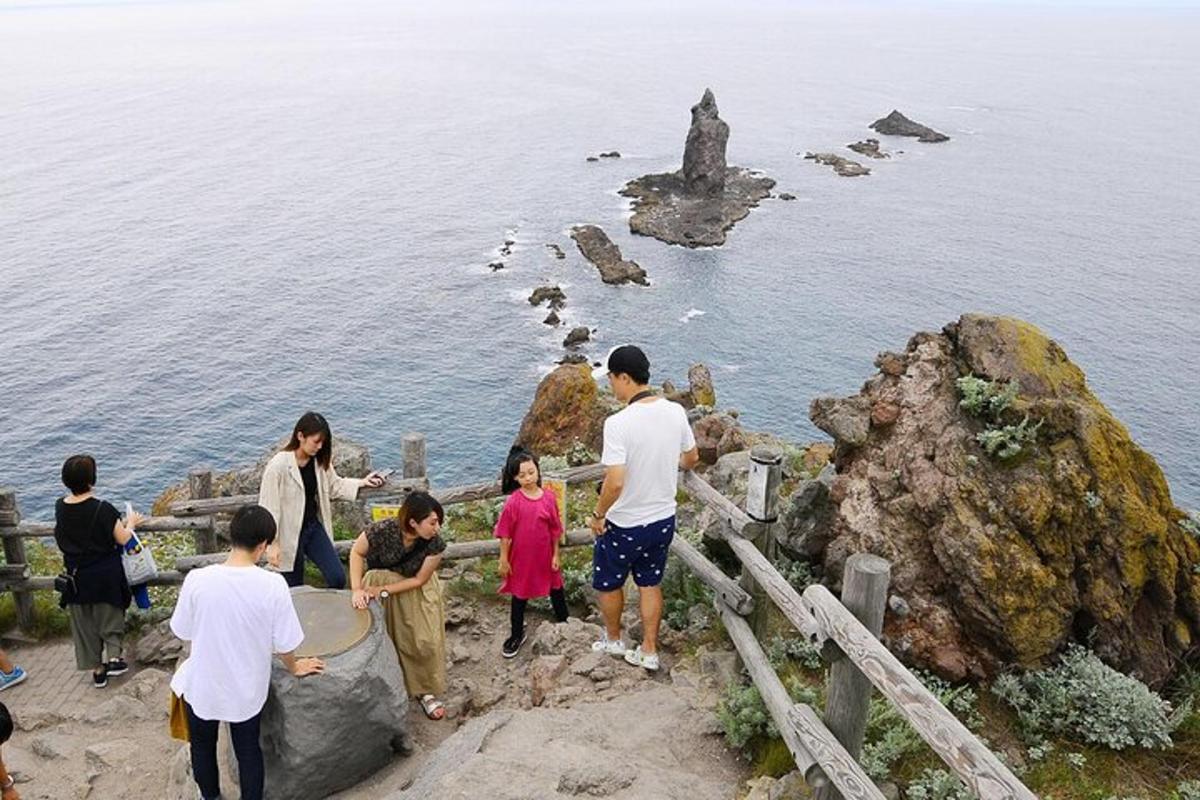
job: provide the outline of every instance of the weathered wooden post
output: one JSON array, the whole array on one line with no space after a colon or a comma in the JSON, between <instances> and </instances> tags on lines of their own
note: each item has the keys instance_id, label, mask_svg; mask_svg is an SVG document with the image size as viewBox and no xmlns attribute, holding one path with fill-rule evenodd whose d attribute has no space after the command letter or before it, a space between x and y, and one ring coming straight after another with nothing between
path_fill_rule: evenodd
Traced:
<instances>
[{"instance_id":1,"label":"weathered wooden post","mask_svg":"<svg viewBox=\"0 0 1200 800\"><path fill-rule=\"evenodd\" d=\"M198 468L190 472L188 477L190 500L207 499L212 497L212 473L210 469ZM195 549L198 554L205 554L217 552L217 540L215 528L215 516L209 516L214 522L212 527L196 529L193 534Z\"/></svg>"},{"instance_id":2,"label":"weathered wooden post","mask_svg":"<svg viewBox=\"0 0 1200 800\"><path fill-rule=\"evenodd\" d=\"M826 725L850 755L857 760L861 754L872 688L871 682L850 659L842 655L831 663L825 718ZM859 553L848 557L844 570L841 602L876 638L882 631L890 574L890 563L883 558L867 553ZM841 795L832 785L818 788L815 794L816 800L840 800Z\"/></svg>"},{"instance_id":3,"label":"weathered wooden post","mask_svg":"<svg viewBox=\"0 0 1200 800\"><path fill-rule=\"evenodd\" d=\"M424 434L418 433L408 433L403 436L402 441L403 463L403 478L422 478L427 476L426 453L426 443Z\"/></svg>"},{"instance_id":4,"label":"weathered wooden post","mask_svg":"<svg viewBox=\"0 0 1200 800\"><path fill-rule=\"evenodd\" d=\"M0 533L8 534L3 536L3 547L6 561L9 566L22 566L27 564L24 539L17 535L15 530L3 530L16 528L20 523L20 514L16 499L16 491L8 487L0 487ZM27 590L14 590L13 593L19 627L27 632L33 628L33 595Z\"/></svg>"},{"instance_id":5,"label":"weathered wooden post","mask_svg":"<svg viewBox=\"0 0 1200 800\"><path fill-rule=\"evenodd\" d=\"M756 547L772 563L775 556L774 524L777 519L778 495L782 470L782 452L777 448L766 445L756 445L751 450L746 506L746 512L753 520L763 523L762 532L753 540ZM741 585L755 599L755 608L750 617L751 626L755 634L761 641L767 633L768 616L770 604L765 592L750 575L749 570L742 568Z\"/></svg>"}]
</instances>

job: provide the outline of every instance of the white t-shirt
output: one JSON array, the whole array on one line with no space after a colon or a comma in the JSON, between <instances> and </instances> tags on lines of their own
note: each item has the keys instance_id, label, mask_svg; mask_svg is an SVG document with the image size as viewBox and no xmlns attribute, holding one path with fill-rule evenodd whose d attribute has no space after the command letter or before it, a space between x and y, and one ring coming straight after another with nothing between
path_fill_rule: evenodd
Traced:
<instances>
[{"instance_id":1,"label":"white t-shirt","mask_svg":"<svg viewBox=\"0 0 1200 800\"><path fill-rule=\"evenodd\" d=\"M608 520L619 527L633 527L664 519L675 514L679 463L679 456L697 446L683 406L659 397L654 402L633 404L608 418L604 424L602 464L606 466L625 465L624 489L606 515Z\"/></svg>"},{"instance_id":2,"label":"white t-shirt","mask_svg":"<svg viewBox=\"0 0 1200 800\"><path fill-rule=\"evenodd\" d=\"M170 685L175 694L186 699L200 719L242 722L259 713L267 699L273 654L289 652L301 645L304 634L283 576L260 568L214 565L191 571L185 578L171 621L171 629L180 639L192 641L191 655L174 676Z\"/></svg>"}]
</instances>

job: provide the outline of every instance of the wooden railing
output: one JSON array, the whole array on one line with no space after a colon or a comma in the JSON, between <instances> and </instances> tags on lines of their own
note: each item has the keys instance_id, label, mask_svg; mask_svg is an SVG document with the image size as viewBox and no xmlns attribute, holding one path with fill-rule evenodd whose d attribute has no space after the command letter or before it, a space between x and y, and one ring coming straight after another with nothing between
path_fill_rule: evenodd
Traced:
<instances>
[{"instance_id":1,"label":"wooden railing","mask_svg":"<svg viewBox=\"0 0 1200 800\"><path fill-rule=\"evenodd\" d=\"M879 642L890 574L889 562L871 554L855 554L846 561L841 600L819 583L799 592L772 566L781 460L778 452L758 446L752 450L748 497L743 510L692 471L680 472L680 483L690 496L715 513L722 524L713 527L742 564L739 578L728 576L682 536L674 537L670 551L713 591L716 609L789 752L819 800L881 800L884 796L857 762L861 752L872 686L885 697L980 800L1037 800L1032 792ZM197 555L177 559L173 570L161 572L155 584L178 584L189 570L223 560L227 554L215 552L219 517L257 500L257 495L211 498L211 474L197 470L189 476L191 499L170 504L171 516L151 517L140 526L140 532L191 531L196 537ZM774 605L801 636L819 647L830 662L829 687L823 716L808 705L793 703L760 645L770 604ZM14 491L0 488L0 528L7 564L0 567L0 591L13 591L22 627L32 622L32 591L53 589L53 576L31 576L24 552L24 538L52 536L53 525L21 522ZM404 438L404 475L378 489L360 491L362 503L427 488L424 436L412 433ZM431 490L444 506L501 496L498 480ZM448 560L499 555L498 540L449 543L443 557ZM556 476L570 485L603 479L603 466L594 464L570 469ZM569 531L566 547L586 547L594 543L590 529ZM338 541L334 546L344 558L352 542Z\"/></svg>"}]
</instances>

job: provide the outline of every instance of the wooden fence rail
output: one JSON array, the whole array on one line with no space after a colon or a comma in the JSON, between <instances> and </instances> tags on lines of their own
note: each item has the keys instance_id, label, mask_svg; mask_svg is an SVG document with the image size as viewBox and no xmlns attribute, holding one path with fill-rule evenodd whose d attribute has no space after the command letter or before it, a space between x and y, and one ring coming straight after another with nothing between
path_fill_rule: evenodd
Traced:
<instances>
[{"instance_id":1,"label":"wooden fence rail","mask_svg":"<svg viewBox=\"0 0 1200 800\"><path fill-rule=\"evenodd\" d=\"M883 795L858 764L872 684L888 699L980 800L1036 800L1036 796L896 659L877 638L882 624L889 570L888 562L865 553L848 558L841 601L818 583L799 593L772 565L774 508L780 468L779 454L754 449L747 512L691 471L681 472L680 486L726 523L717 529L741 564L741 580L730 577L681 536L674 539L670 551L713 592L717 611L795 762L820 800L882 800ZM765 617L767 598L808 642L822 646L832 662L825 720L807 705L793 703L762 650L759 624ZM190 499L170 504L171 515L146 518L139 532L190 531L195 536L197 555L177 559L173 570L161 571L151 585L178 585L191 569L222 561L228 554L216 552L217 517L257 501L257 495L211 498L211 472L195 469L189 476ZM0 591L13 591L20 625L27 630L32 624L32 592L53 589L54 576L31 575L25 552L25 539L53 536L53 525L21 522L14 491L0 487L0 535L7 563L0 566ZM403 438L403 476L377 489L363 489L360 500L391 498L428 488L424 436L410 433ZM444 506L501 496L499 480L431 490ZM449 543L442 558L449 560L497 556L501 543L491 540ZM554 476L570 484L602 480L605 468L591 463ZM589 529L568 531L564 547L588 547L595 541ZM334 549L345 558L353 542L338 541Z\"/></svg>"}]
</instances>

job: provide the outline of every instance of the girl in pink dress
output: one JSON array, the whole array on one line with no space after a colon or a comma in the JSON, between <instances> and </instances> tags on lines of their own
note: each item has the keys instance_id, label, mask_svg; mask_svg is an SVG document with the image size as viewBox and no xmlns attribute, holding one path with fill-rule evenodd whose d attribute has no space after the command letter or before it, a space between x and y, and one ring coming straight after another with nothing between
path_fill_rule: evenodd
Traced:
<instances>
[{"instance_id":1,"label":"girl in pink dress","mask_svg":"<svg viewBox=\"0 0 1200 800\"><path fill-rule=\"evenodd\" d=\"M509 495L495 527L495 536L500 539L499 575L504 579L499 592L512 594L511 615L511 636L503 644L502 654L506 658L515 657L525 640L524 617L528 599L550 595L556 621L566 621L568 613L559 561L559 542L563 529L554 492L542 489L539 464L532 454L518 446L511 450L502 475L502 490Z\"/></svg>"}]
</instances>

